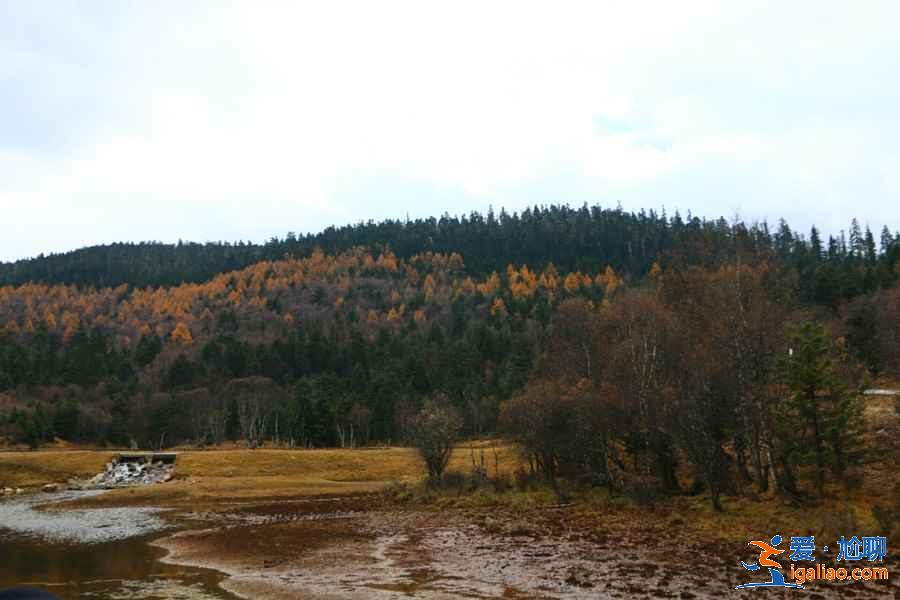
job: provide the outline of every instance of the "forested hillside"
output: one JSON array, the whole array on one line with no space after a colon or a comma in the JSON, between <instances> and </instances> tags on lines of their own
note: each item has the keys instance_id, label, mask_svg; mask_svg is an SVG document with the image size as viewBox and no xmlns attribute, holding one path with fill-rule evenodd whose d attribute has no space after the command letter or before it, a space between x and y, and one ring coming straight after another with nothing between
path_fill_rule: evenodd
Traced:
<instances>
[{"instance_id":1,"label":"forested hillside","mask_svg":"<svg viewBox=\"0 0 900 600\"><path fill-rule=\"evenodd\" d=\"M7 390L6 406L27 403L34 408L30 420L21 410L9 420L9 436L46 439L51 433L72 439L140 440L144 443L251 436L250 423L242 423L237 400L244 395L265 397L267 432L301 444L335 444L351 424L359 441L392 439L397 433L396 422L423 397L442 390L469 407L475 429L492 428L499 398L507 397L525 383L557 297L566 290L600 300L619 284L613 270L562 278L552 265L535 274L526 265L484 278L468 277L460 254L423 253L404 262L389 252L376 255L360 247L333 257L317 251L310 258L258 263L243 270L219 275L206 283L154 289L107 288L78 290L75 286L33 284L0 290L3 335L0 353L0 388Z\"/></svg>"},{"instance_id":2,"label":"forested hillside","mask_svg":"<svg viewBox=\"0 0 900 600\"><path fill-rule=\"evenodd\" d=\"M814 229L807 239L782 224L773 234L766 227L556 206L511 216L365 224L259 246L126 244L94 248L5 266L0 296L0 435L8 442L38 445L57 437L82 442L163 446L234 439L304 446L351 445L402 439L407 421L428 398L442 397L462 414L467 436L504 429L536 432L547 418L522 426L523 410L514 411L543 388L556 398L605 398L621 411L592 410L582 426L598 415L619 426L591 439L609 439L612 430L638 455L648 451L664 475L672 468L666 461L683 432L673 429L656 438L656 420L674 426L673 414L710 414L709 406L729 405L718 423L719 448L736 432L737 406L718 401L748 394L725 385L728 375L750 368L741 385L761 391L777 384L778 362L794 330L812 322L843 357L841 366L859 382L865 375L900 374L900 295L896 286L900 238L884 229L879 245L853 221L849 236L822 242ZM681 376L697 364L716 366L715 385ZM672 414L691 389L719 394ZM737 331L748 345L738 357L720 358L735 349ZM753 434L742 429L740 440L751 452ZM549 463L563 467L558 443ZM557 431L575 440L565 418ZM654 362L641 362L652 345Z\"/></svg>"},{"instance_id":3,"label":"forested hillside","mask_svg":"<svg viewBox=\"0 0 900 600\"><path fill-rule=\"evenodd\" d=\"M773 230L766 224L731 224L722 219L712 221L653 212L628 213L622 210L583 206L577 209L564 205L528 209L519 214L489 213L401 221L390 220L329 228L319 233L299 236L291 234L260 245L249 243L120 243L0 264L0 285L19 285L30 282L77 284L111 288L125 283L133 287L164 286L204 282L218 274L268 260L309 257L315 248L334 255L362 245L376 252L389 248L398 258L407 259L422 252L459 253L465 257L468 274L481 277L504 270L508 264L544 265L551 262L561 271L595 271L609 265L618 271L637 276L646 274L654 262L672 258L689 263L714 264L733 259L740 253L755 255L766 251L800 271L800 294L804 300L832 304L892 283L897 278L892 268L900 256L895 234L884 228L876 235L867 227L863 228L854 220L846 231L824 239L814 227L808 234L795 231L782 221Z\"/></svg>"}]
</instances>

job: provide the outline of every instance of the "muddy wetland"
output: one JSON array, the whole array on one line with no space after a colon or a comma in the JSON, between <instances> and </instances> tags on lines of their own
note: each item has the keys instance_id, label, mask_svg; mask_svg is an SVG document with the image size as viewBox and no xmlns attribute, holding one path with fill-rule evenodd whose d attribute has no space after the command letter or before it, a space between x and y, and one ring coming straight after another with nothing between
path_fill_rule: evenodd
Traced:
<instances>
[{"instance_id":1,"label":"muddy wetland","mask_svg":"<svg viewBox=\"0 0 900 600\"><path fill-rule=\"evenodd\" d=\"M561 522L567 507L546 507L530 512L527 526L505 510L493 511L493 516L474 510L398 510L377 493L243 502L201 511L139 507L82 507L101 501L97 492L70 492L4 500L0 506L2 585L24 584L44 587L63 598L405 598L533 598L627 596L635 578L649 577L657 591L678 595L673 569L661 568L633 551L622 557L614 540L566 535Z\"/></svg>"},{"instance_id":2,"label":"muddy wetland","mask_svg":"<svg viewBox=\"0 0 900 600\"><path fill-rule=\"evenodd\" d=\"M243 502L201 511L147 507L91 507L103 492L68 492L7 499L1 503L0 587L23 585L43 587L63 598L389 598L403 596L434 598L581 597L600 582L593 572L601 545L580 542L563 545L556 541L538 541L536 531L506 529L499 519L484 519L465 513L388 509L381 494L362 494ZM559 577L559 565L564 565L565 577Z\"/></svg>"},{"instance_id":3,"label":"muddy wetland","mask_svg":"<svg viewBox=\"0 0 900 600\"><path fill-rule=\"evenodd\" d=\"M125 507L78 510L55 510L54 504L92 496L97 492L68 492L59 494L42 494L29 497L0 500L0 589L15 585L26 585L44 588L62 598L70 599L81 598L230 598L216 586L224 575L208 569L188 568L164 563L159 560L166 552L149 544L153 537L168 526L157 509Z\"/></svg>"},{"instance_id":4,"label":"muddy wetland","mask_svg":"<svg viewBox=\"0 0 900 600\"><path fill-rule=\"evenodd\" d=\"M800 527L826 538L849 526L863 532L875 526L856 505L793 507L765 499L733 498L720 516L710 513L703 498L685 495L646 505L593 490L564 493L539 486L529 489L427 489L409 475L421 468L413 451L402 449L351 451L229 450L181 453L170 481L100 490L42 492L43 485L73 477L88 479L110 461L110 452L0 453L0 473L24 492L0 497L0 587L31 584L65 598L155 599L412 598L687 598L746 597L733 587L755 579L738 562L754 559L746 541L779 532L789 535ZM893 598L899 589L892 580L842 584L813 582L807 586L813 598ZM450 466L464 472L469 456L461 450ZM498 464L513 463L513 449L502 448ZM892 571L898 564L889 551L885 564Z\"/></svg>"}]
</instances>

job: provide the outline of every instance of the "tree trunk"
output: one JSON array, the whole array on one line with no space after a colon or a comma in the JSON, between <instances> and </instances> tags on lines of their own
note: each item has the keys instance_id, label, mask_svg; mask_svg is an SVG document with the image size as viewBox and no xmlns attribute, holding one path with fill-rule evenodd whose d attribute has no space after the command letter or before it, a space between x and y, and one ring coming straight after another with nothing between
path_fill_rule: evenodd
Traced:
<instances>
[{"instance_id":1,"label":"tree trunk","mask_svg":"<svg viewBox=\"0 0 900 600\"><path fill-rule=\"evenodd\" d=\"M783 456L779 456L778 463L780 470L772 467L777 481L779 490L785 495L796 498L797 494L796 479L787 458Z\"/></svg>"},{"instance_id":2,"label":"tree trunk","mask_svg":"<svg viewBox=\"0 0 900 600\"><path fill-rule=\"evenodd\" d=\"M709 484L711 505L712 510L717 513L722 513L722 508L720 496L721 496L721 492L718 485L710 480Z\"/></svg>"},{"instance_id":3,"label":"tree trunk","mask_svg":"<svg viewBox=\"0 0 900 600\"><path fill-rule=\"evenodd\" d=\"M815 396L815 389L812 388L807 390L811 422L813 432L815 448L816 470L816 490L818 498L821 499L824 493L824 472L825 468L824 451L820 429L819 417L817 404Z\"/></svg>"},{"instance_id":4,"label":"tree trunk","mask_svg":"<svg viewBox=\"0 0 900 600\"><path fill-rule=\"evenodd\" d=\"M840 432L835 429L832 433L832 446L834 454L834 459L832 467L835 477L842 478L846 467L846 462Z\"/></svg>"},{"instance_id":5,"label":"tree trunk","mask_svg":"<svg viewBox=\"0 0 900 600\"><path fill-rule=\"evenodd\" d=\"M657 474L664 489L668 492L678 492L680 488L675 471L676 467L676 461L670 441L666 439L662 434L656 434L654 442L654 453L656 457Z\"/></svg>"},{"instance_id":6,"label":"tree trunk","mask_svg":"<svg viewBox=\"0 0 900 600\"><path fill-rule=\"evenodd\" d=\"M755 480L757 485L761 492L767 492L769 485L769 480L768 465L763 463L763 453L760 445L759 436L754 432L751 442L750 447L751 460L755 474Z\"/></svg>"}]
</instances>

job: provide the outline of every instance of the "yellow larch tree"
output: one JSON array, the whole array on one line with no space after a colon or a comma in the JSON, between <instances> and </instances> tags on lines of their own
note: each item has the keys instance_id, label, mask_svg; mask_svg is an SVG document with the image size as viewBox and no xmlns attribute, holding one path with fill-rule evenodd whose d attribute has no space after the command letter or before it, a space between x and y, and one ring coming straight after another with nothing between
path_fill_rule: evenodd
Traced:
<instances>
[{"instance_id":1,"label":"yellow larch tree","mask_svg":"<svg viewBox=\"0 0 900 600\"><path fill-rule=\"evenodd\" d=\"M65 341L69 341L73 337L77 330L79 324L79 320L77 316L68 310L63 313L62 318L63 336Z\"/></svg>"},{"instance_id":2,"label":"yellow larch tree","mask_svg":"<svg viewBox=\"0 0 900 600\"><path fill-rule=\"evenodd\" d=\"M517 297L529 297L533 296L538 286L537 277L534 272L529 269L527 265L523 265L519 271L519 276L520 284ZM514 291L514 296L516 295L516 291Z\"/></svg>"},{"instance_id":3,"label":"yellow larch tree","mask_svg":"<svg viewBox=\"0 0 900 600\"><path fill-rule=\"evenodd\" d=\"M425 301L428 303L433 302L435 293L436 283L434 277L430 274L428 274L425 279L423 286L425 297Z\"/></svg>"},{"instance_id":4,"label":"yellow larch tree","mask_svg":"<svg viewBox=\"0 0 900 600\"><path fill-rule=\"evenodd\" d=\"M379 268L386 270L387 272L394 273L398 271L398 260L392 251L389 250L379 255L376 264Z\"/></svg>"},{"instance_id":5,"label":"yellow larch tree","mask_svg":"<svg viewBox=\"0 0 900 600\"><path fill-rule=\"evenodd\" d=\"M48 307L44 313L44 321L48 330L52 331L56 329L57 323L56 317L52 311Z\"/></svg>"},{"instance_id":6,"label":"yellow larch tree","mask_svg":"<svg viewBox=\"0 0 900 600\"><path fill-rule=\"evenodd\" d=\"M188 327L183 322L179 322L171 333L171 339L176 343L186 345L193 343L193 337Z\"/></svg>"},{"instance_id":7,"label":"yellow larch tree","mask_svg":"<svg viewBox=\"0 0 900 600\"><path fill-rule=\"evenodd\" d=\"M609 296L615 293L615 292L620 286L622 282L611 266L607 266L602 274L598 275L596 279L597 284L603 287L606 295Z\"/></svg>"},{"instance_id":8,"label":"yellow larch tree","mask_svg":"<svg viewBox=\"0 0 900 600\"><path fill-rule=\"evenodd\" d=\"M541 274L538 281L541 286L547 291L551 293L557 291L559 278L558 272L554 265L550 263Z\"/></svg>"},{"instance_id":9,"label":"yellow larch tree","mask_svg":"<svg viewBox=\"0 0 900 600\"><path fill-rule=\"evenodd\" d=\"M477 290L476 286L474 282L471 277L466 277L461 284L461 289L463 294L467 296L473 295Z\"/></svg>"},{"instance_id":10,"label":"yellow larch tree","mask_svg":"<svg viewBox=\"0 0 900 600\"><path fill-rule=\"evenodd\" d=\"M506 271L507 279L507 284L514 297L519 297L518 293L520 278L520 273L512 264L508 264Z\"/></svg>"},{"instance_id":11,"label":"yellow larch tree","mask_svg":"<svg viewBox=\"0 0 900 600\"><path fill-rule=\"evenodd\" d=\"M485 281L477 286L478 291L485 296L493 296L501 289L501 283L499 275L494 271Z\"/></svg>"}]
</instances>

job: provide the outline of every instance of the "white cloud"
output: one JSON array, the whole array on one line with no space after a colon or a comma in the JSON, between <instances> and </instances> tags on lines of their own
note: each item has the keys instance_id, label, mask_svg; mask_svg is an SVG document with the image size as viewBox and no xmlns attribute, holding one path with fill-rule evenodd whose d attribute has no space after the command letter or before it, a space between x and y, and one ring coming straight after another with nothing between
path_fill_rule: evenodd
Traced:
<instances>
[{"instance_id":1,"label":"white cloud","mask_svg":"<svg viewBox=\"0 0 900 600\"><path fill-rule=\"evenodd\" d=\"M453 192L396 208L430 214L534 203L535 190L547 190L546 203L568 199L567 178L598 202L636 207L676 206L713 217L739 209L748 219L785 216L803 228L815 221L835 230L851 218L898 227L896 166L900 156L896 107L900 86L892 76L900 45L892 30L898 11L893 3L731 3L560 3L553 5L524 3L326 3L116 3L88 14L75 7L65 16L6 14L20 33L0 45L0 82L20 86L21 96L4 107L0 123L20 132L0 147L0 207L6 220L20 224L0 244L0 259L120 239L256 239L390 214L396 198L379 194L373 180Z\"/></svg>"}]
</instances>

